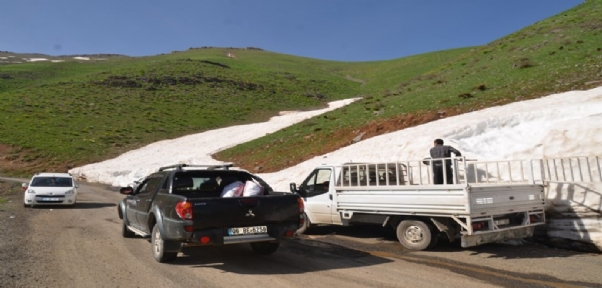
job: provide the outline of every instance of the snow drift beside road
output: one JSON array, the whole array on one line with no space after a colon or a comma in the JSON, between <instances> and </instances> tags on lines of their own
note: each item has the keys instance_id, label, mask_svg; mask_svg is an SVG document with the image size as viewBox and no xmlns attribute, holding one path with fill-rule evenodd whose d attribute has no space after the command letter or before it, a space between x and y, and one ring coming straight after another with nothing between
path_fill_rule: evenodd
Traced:
<instances>
[{"instance_id":1,"label":"snow drift beside road","mask_svg":"<svg viewBox=\"0 0 602 288\"><path fill-rule=\"evenodd\" d=\"M328 108L306 112L290 111L284 112L266 122L245 125L241 125L212 130L175 139L160 141L146 146L142 148L125 153L116 158L101 162L78 167L70 170L74 176L84 178L89 182L96 182L118 186L125 186L137 179L155 171L160 167L179 163L196 164L221 164L210 156L219 151L260 137L321 114L345 106L359 98L330 102Z\"/></svg>"},{"instance_id":2,"label":"snow drift beside road","mask_svg":"<svg viewBox=\"0 0 602 288\"><path fill-rule=\"evenodd\" d=\"M513 103L447 118L368 139L333 152L313 158L298 165L278 172L260 175L277 190L287 191L289 182L301 182L314 167L326 163L334 164L348 162L390 162L422 159L430 156L429 151L435 138L443 138L445 142L461 151L466 158L482 160L530 159L548 157L589 156L602 154L602 87L586 91L574 91L552 95L543 98Z\"/></svg>"},{"instance_id":3,"label":"snow drift beside road","mask_svg":"<svg viewBox=\"0 0 602 288\"><path fill-rule=\"evenodd\" d=\"M275 190L288 191L288 183L301 181L315 166L326 163L335 163L369 161L391 162L426 158L434 138L442 138L469 158L482 160L525 159L549 157L600 155L602 144L602 87L585 91L574 91L551 95L543 98L513 103L447 118L410 128L371 138L330 153L316 157L300 164L278 172L258 175L272 185ZM221 164L210 157L213 153L262 136L306 119L349 104L354 100L344 100L330 103L330 108L307 112L283 113L267 122L223 128L183 137L154 143L140 149L128 152L114 159L75 168L70 171L76 176L85 176L87 181L122 186L163 166L179 163L198 164Z\"/></svg>"}]
</instances>

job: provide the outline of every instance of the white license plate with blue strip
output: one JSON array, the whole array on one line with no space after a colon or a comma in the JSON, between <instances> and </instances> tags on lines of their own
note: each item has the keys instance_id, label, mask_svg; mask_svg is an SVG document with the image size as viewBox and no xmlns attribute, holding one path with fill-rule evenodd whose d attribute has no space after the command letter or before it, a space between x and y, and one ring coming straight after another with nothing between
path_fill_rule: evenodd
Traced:
<instances>
[{"instance_id":1,"label":"white license plate with blue strip","mask_svg":"<svg viewBox=\"0 0 602 288\"><path fill-rule=\"evenodd\" d=\"M245 227L229 228L228 231L228 235L232 236L243 235L264 234L268 233L267 232L267 226L256 226L252 227Z\"/></svg>"}]
</instances>

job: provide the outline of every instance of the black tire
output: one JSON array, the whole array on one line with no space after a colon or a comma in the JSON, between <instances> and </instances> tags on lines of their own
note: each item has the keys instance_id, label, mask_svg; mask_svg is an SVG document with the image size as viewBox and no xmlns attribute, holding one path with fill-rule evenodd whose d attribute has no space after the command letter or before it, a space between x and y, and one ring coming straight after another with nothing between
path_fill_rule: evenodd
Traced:
<instances>
[{"instance_id":1,"label":"black tire","mask_svg":"<svg viewBox=\"0 0 602 288\"><path fill-rule=\"evenodd\" d=\"M126 219L122 220L122 236L125 238L131 238L135 236L135 233L130 230L129 229L126 224L124 220Z\"/></svg>"},{"instance_id":2,"label":"black tire","mask_svg":"<svg viewBox=\"0 0 602 288\"><path fill-rule=\"evenodd\" d=\"M163 240L159 229L157 224L155 224L152 230L151 237L151 243L153 256L157 262L164 263L171 262L177 258L177 252L165 252L164 249L164 240Z\"/></svg>"},{"instance_id":3,"label":"black tire","mask_svg":"<svg viewBox=\"0 0 602 288\"><path fill-rule=\"evenodd\" d=\"M255 253L262 255L268 255L274 253L279 247L280 243L278 242L257 242L253 243L250 243L251 247Z\"/></svg>"},{"instance_id":4,"label":"black tire","mask_svg":"<svg viewBox=\"0 0 602 288\"><path fill-rule=\"evenodd\" d=\"M420 251L429 248L432 242L436 246L437 237L433 237L432 228L427 224L421 221L417 220L404 220L399 223L397 227L396 232L399 242L406 248L410 250Z\"/></svg>"},{"instance_id":5,"label":"black tire","mask_svg":"<svg viewBox=\"0 0 602 288\"><path fill-rule=\"evenodd\" d=\"M304 213L305 220L303 225L296 231L296 234L300 235L305 233L309 229L311 224L308 217L307 218L307 214Z\"/></svg>"},{"instance_id":6,"label":"black tire","mask_svg":"<svg viewBox=\"0 0 602 288\"><path fill-rule=\"evenodd\" d=\"M24 208L28 208L29 206L28 205L24 203L23 206Z\"/></svg>"}]
</instances>

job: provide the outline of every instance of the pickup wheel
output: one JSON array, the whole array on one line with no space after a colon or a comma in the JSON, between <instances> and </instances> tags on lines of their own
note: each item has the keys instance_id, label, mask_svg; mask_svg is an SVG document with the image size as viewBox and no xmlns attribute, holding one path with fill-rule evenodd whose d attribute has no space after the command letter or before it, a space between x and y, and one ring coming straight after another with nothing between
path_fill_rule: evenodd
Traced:
<instances>
[{"instance_id":1,"label":"pickup wheel","mask_svg":"<svg viewBox=\"0 0 602 288\"><path fill-rule=\"evenodd\" d=\"M129 229L126 224L125 221L125 219L123 219L122 222L122 236L125 238L131 238L135 236L135 233L130 230Z\"/></svg>"},{"instance_id":2,"label":"pickup wheel","mask_svg":"<svg viewBox=\"0 0 602 288\"><path fill-rule=\"evenodd\" d=\"M404 220L398 224L396 233L399 241L405 248L418 251L427 249L436 245L437 239L436 235L433 235L431 227L425 223L421 221L415 220Z\"/></svg>"},{"instance_id":3,"label":"pickup wheel","mask_svg":"<svg viewBox=\"0 0 602 288\"><path fill-rule=\"evenodd\" d=\"M152 230L151 241L152 249L155 260L161 263L165 263L173 261L177 258L177 252L168 252L164 251L164 240L163 240L159 229L157 224L155 224Z\"/></svg>"},{"instance_id":4,"label":"pickup wheel","mask_svg":"<svg viewBox=\"0 0 602 288\"><path fill-rule=\"evenodd\" d=\"M299 234L304 234L309 228L311 224L308 217L307 218L307 214L304 213L303 215L305 219L304 223L296 232L296 234L301 235Z\"/></svg>"},{"instance_id":5,"label":"pickup wheel","mask_svg":"<svg viewBox=\"0 0 602 288\"><path fill-rule=\"evenodd\" d=\"M256 242L254 243L250 243L251 247L255 253L262 255L268 255L274 253L279 247L280 242Z\"/></svg>"}]
</instances>

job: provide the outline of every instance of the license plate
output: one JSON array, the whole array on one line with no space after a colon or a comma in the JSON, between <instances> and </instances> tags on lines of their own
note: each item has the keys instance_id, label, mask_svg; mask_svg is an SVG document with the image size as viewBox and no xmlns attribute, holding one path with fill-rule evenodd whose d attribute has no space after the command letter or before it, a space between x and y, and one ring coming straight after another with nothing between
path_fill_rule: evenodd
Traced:
<instances>
[{"instance_id":1,"label":"license plate","mask_svg":"<svg viewBox=\"0 0 602 288\"><path fill-rule=\"evenodd\" d=\"M253 227L249 227L229 228L227 233L231 236L241 235L258 234L263 234L267 233L267 226L257 226Z\"/></svg>"},{"instance_id":2,"label":"license plate","mask_svg":"<svg viewBox=\"0 0 602 288\"><path fill-rule=\"evenodd\" d=\"M62 199L54 198L41 198L41 201L62 201Z\"/></svg>"},{"instance_id":3,"label":"license plate","mask_svg":"<svg viewBox=\"0 0 602 288\"><path fill-rule=\"evenodd\" d=\"M501 226L510 224L510 220L508 219L502 219L498 220L495 220L494 222L496 226Z\"/></svg>"}]
</instances>

